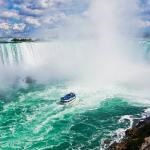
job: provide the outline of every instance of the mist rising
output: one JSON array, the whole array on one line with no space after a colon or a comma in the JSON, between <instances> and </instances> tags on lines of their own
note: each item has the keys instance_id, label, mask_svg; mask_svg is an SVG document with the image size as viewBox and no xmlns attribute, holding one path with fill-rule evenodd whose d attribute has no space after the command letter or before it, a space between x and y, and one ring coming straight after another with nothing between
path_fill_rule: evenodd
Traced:
<instances>
[{"instance_id":1,"label":"mist rising","mask_svg":"<svg viewBox=\"0 0 150 150\"><path fill-rule=\"evenodd\" d=\"M108 84L129 83L144 84L139 78L143 78L143 71L149 73L149 69L143 59L143 54L137 38L140 33L137 26L138 16L138 5L136 0L126 0L128 1L120 0L121 1L115 0L112 1L108 0L93 0L90 5L87 11L80 15L76 16L70 16L64 20L64 26L60 26L53 30L45 32L43 36L47 36L49 34L57 35L58 38L46 43L30 43L16 44L16 48L20 49L17 53L17 57L21 57L22 60L17 64L11 63L1 64L1 80L13 79L19 76L23 77L27 76L31 76L37 80L42 81L62 79L63 80L65 79L82 83L96 86ZM8 56L15 52L11 46L7 46L8 50ZM1 45L1 59L4 51ZM36 34L41 36L41 32ZM14 59L8 57L6 59ZM147 84L147 80L143 82Z\"/></svg>"}]
</instances>

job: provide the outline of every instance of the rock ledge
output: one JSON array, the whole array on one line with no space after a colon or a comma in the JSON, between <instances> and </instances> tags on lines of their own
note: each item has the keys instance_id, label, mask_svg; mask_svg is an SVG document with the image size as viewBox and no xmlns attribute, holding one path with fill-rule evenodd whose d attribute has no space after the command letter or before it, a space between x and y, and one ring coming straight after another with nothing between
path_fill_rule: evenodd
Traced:
<instances>
[{"instance_id":1,"label":"rock ledge","mask_svg":"<svg viewBox=\"0 0 150 150\"><path fill-rule=\"evenodd\" d=\"M143 119L138 122L135 126L131 128L126 130L125 132L125 136L120 143L115 142L109 146L108 150L150 150L150 117L147 118Z\"/></svg>"}]
</instances>

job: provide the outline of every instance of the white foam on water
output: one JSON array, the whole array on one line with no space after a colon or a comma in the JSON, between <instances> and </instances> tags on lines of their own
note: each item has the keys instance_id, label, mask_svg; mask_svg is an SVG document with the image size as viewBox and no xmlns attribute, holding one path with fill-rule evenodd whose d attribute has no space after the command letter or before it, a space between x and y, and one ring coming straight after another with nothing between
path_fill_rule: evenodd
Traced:
<instances>
[{"instance_id":1,"label":"white foam on water","mask_svg":"<svg viewBox=\"0 0 150 150\"><path fill-rule=\"evenodd\" d=\"M146 108L142 114L142 118L145 118L150 117L150 108Z\"/></svg>"},{"instance_id":2,"label":"white foam on water","mask_svg":"<svg viewBox=\"0 0 150 150\"><path fill-rule=\"evenodd\" d=\"M134 117L129 115L125 115L123 116L119 119L118 123L121 123L125 121L125 120L129 120L130 124L128 128L130 128L134 125L133 124Z\"/></svg>"}]
</instances>

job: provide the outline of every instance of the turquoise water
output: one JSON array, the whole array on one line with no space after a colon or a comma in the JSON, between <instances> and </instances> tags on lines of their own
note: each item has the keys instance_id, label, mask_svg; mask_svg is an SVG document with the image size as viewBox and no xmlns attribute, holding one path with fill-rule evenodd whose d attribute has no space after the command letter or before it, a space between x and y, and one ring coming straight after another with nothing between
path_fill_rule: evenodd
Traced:
<instances>
[{"instance_id":1,"label":"turquoise water","mask_svg":"<svg viewBox=\"0 0 150 150\"><path fill-rule=\"evenodd\" d=\"M63 106L58 104L59 100L59 97L63 95L68 89L67 85L62 84L46 85L37 85L35 84L18 90L12 89L9 94L5 95L1 95L0 108L0 148L4 150L28 149L33 150L38 149L51 150L63 150L80 149L85 150L94 149L96 150L103 146L103 140L106 139L113 140L119 138L118 132L120 128L120 131L130 126L131 121L129 118L135 117L139 117L146 107L142 107L141 105L133 105L127 102L128 100L120 97L114 96L102 98L100 92L91 93L88 91L79 90L78 95L76 96L80 97L79 103L73 106ZM118 121L124 116L125 116L125 121ZM126 117L126 115L130 115L130 117Z\"/></svg>"}]
</instances>

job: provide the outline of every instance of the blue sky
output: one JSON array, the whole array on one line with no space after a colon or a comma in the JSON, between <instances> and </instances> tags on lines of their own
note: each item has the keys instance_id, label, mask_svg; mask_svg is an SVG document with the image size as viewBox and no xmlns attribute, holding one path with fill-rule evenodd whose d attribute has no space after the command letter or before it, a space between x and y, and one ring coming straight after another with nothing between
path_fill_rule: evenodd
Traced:
<instances>
[{"instance_id":1,"label":"blue sky","mask_svg":"<svg viewBox=\"0 0 150 150\"><path fill-rule=\"evenodd\" d=\"M37 31L44 27L45 28L49 28L49 29L53 28L58 24L62 22L63 20L69 16L74 15L79 15L85 12L88 8L91 0L0 0L0 35L1 37L6 36L30 36L32 33ZM144 29L149 29L150 27L150 0L138 0L140 7L140 15L142 16L139 25Z\"/></svg>"},{"instance_id":2,"label":"blue sky","mask_svg":"<svg viewBox=\"0 0 150 150\"><path fill-rule=\"evenodd\" d=\"M89 0L0 0L0 36L21 36L23 35L27 36L39 29L43 27L43 26L49 28L53 27L59 22L60 22L66 17L70 15L74 15L79 14L83 12L87 9L89 2Z\"/></svg>"}]
</instances>

